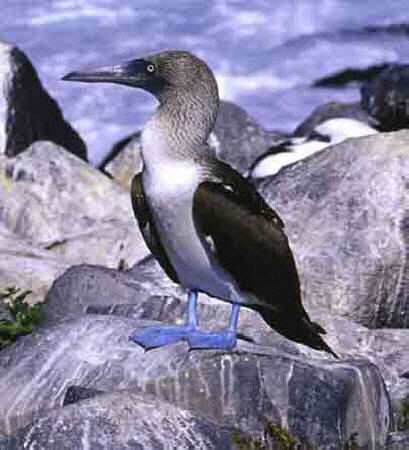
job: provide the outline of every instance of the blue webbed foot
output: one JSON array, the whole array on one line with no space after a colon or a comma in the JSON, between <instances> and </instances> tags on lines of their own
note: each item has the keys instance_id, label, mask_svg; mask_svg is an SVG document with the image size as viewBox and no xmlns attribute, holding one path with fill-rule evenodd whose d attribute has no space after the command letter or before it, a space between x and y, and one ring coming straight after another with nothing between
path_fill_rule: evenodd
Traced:
<instances>
[{"instance_id":1,"label":"blue webbed foot","mask_svg":"<svg viewBox=\"0 0 409 450\"><path fill-rule=\"evenodd\" d=\"M190 329L188 326L166 325L160 325L158 326L151 326L144 328L134 330L130 336L130 340L147 349L162 346L182 340L186 338Z\"/></svg>"},{"instance_id":2,"label":"blue webbed foot","mask_svg":"<svg viewBox=\"0 0 409 450\"><path fill-rule=\"evenodd\" d=\"M190 332L187 337L190 349L224 349L228 350L233 349L236 345L236 331L229 330L218 332L207 332L196 330Z\"/></svg>"}]
</instances>

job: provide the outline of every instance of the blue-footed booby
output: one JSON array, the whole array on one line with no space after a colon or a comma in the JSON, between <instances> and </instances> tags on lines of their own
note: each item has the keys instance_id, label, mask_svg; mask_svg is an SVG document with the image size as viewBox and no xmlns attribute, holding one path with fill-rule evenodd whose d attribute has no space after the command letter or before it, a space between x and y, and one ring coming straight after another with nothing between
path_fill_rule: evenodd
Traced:
<instances>
[{"instance_id":1,"label":"blue-footed booby","mask_svg":"<svg viewBox=\"0 0 409 450\"><path fill-rule=\"evenodd\" d=\"M293 137L282 141L276 146L272 147L265 153L259 156L254 162L246 175L251 178L256 179L262 178L276 174L284 167L308 157L330 146L340 143L349 138L353 138L366 136L378 133L378 131L365 123L354 119L341 117L327 120L316 126L307 136L297 137Z\"/></svg>"},{"instance_id":2,"label":"blue-footed booby","mask_svg":"<svg viewBox=\"0 0 409 450\"><path fill-rule=\"evenodd\" d=\"M207 142L218 112L219 99L216 81L209 67L200 59L186 51L168 50L118 65L72 72L65 76L65 80L88 82L111 82L141 88L153 94L160 104L142 132L142 147L143 171L133 178L131 195L134 212L147 245L168 276L188 291L188 315L186 325L167 325L151 326L133 331L129 338L145 348L157 347L181 340L187 340L191 349L210 348L232 349L236 346L237 325L240 307L244 305L258 312L271 327L289 339L329 353L337 357L320 335L326 332L321 326L311 321L301 302L300 285L295 263L284 229L284 224L276 212L272 210L249 182L227 164L216 159ZM230 322L224 331L214 332L202 330L198 327L196 316L197 295L201 292L230 303L232 307Z\"/></svg>"}]
</instances>

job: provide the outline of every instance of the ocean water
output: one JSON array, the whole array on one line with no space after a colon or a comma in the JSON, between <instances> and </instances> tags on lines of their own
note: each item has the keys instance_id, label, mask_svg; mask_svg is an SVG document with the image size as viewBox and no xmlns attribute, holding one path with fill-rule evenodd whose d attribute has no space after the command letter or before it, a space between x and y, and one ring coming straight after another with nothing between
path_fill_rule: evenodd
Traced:
<instances>
[{"instance_id":1,"label":"ocean water","mask_svg":"<svg viewBox=\"0 0 409 450\"><path fill-rule=\"evenodd\" d=\"M167 48L189 49L208 62L216 74L222 98L233 101L242 106L266 128L290 131L317 105L330 100L354 101L359 99L359 86L353 84L341 89L315 88L311 84L324 76L349 68L362 68L385 63L406 63L409 59L409 28L395 26L409 23L409 4L408 0L368 1L343 0L216 0L3 0L0 39L15 43L31 58L45 86L62 107L64 114L86 141L92 162L97 163L119 139L141 128L154 108L156 101L143 91L115 85L70 83L61 81L61 77L68 72L86 66L113 64Z\"/></svg>"}]
</instances>

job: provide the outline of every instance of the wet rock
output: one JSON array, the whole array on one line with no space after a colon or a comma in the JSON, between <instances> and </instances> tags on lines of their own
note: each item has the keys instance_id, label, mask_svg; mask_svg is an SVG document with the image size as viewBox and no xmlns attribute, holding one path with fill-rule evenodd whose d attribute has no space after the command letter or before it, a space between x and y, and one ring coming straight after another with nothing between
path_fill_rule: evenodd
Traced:
<instances>
[{"instance_id":1,"label":"wet rock","mask_svg":"<svg viewBox=\"0 0 409 450\"><path fill-rule=\"evenodd\" d=\"M314 87L330 87L335 88L344 87L349 84L352 83L369 81L384 70L390 66L389 64L383 64L379 65L374 65L364 68L365 69L350 68L342 70L316 80L313 84Z\"/></svg>"},{"instance_id":2,"label":"wet rock","mask_svg":"<svg viewBox=\"0 0 409 450\"><path fill-rule=\"evenodd\" d=\"M87 160L87 151L84 143L78 134L64 118L57 103L48 93L42 85L37 73L31 62L21 50L10 44L0 41L0 84L1 88L0 103L0 154L9 157L13 157L21 153L36 141L45 140L51 141L84 160Z\"/></svg>"},{"instance_id":3,"label":"wet rock","mask_svg":"<svg viewBox=\"0 0 409 450\"><path fill-rule=\"evenodd\" d=\"M381 445L385 443L390 425L390 413L388 397L377 367L365 361L343 361L339 363L322 360L301 358L281 351L277 348L254 345L240 341L235 352L211 351L188 351L186 343L173 344L147 352L128 340L130 330L148 323L120 317L87 315L52 327L43 327L0 353L0 433L20 435L18 430L34 422L33 435L37 436L41 428L41 416L46 424L56 423L59 416L64 423L89 423L91 437L97 434L96 426L104 433L105 414L112 418L120 411L134 420L140 413L149 424L168 414L168 402L176 408L186 409L221 427L238 428L244 432L261 432L267 422L287 430L296 440L335 449L355 435L360 446ZM66 413L61 407L67 388L72 385L104 391L111 394L123 390L152 395L158 402L154 408L144 407L143 398L129 403L123 397L103 395L68 406L73 412ZM101 412L97 414L97 405L105 405ZM23 435L29 438L27 427ZM46 437L50 425L45 426Z\"/></svg>"},{"instance_id":4,"label":"wet rock","mask_svg":"<svg viewBox=\"0 0 409 450\"><path fill-rule=\"evenodd\" d=\"M345 103L333 101L320 105L313 110L309 117L306 118L301 124L297 126L294 132L294 136L308 136L320 124L330 119L341 118L345 118L354 119L372 126L376 124L375 120L369 116L367 112L363 110L358 102L354 103Z\"/></svg>"},{"instance_id":5,"label":"wet rock","mask_svg":"<svg viewBox=\"0 0 409 450\"><path fill-rule=\"evenodd\" d=\"M409 89L408 85L409 81L409 65L393 65L384 70L370 81L361 87L361 107L379 122L379 129L383 131L392 131L409 128Z\"/></svg>"},{"instance_id":6,"label":"wet rock","mask_svg":"<svg viewBox=\"0 0 409 450\"><path fill-rule=\"evenodd\" d=\"M227 101L221 101L218 117L213 132L215 139L213 144L215 147L217 157L227 162L239 172L244 173L248 170L256 158L266 152L269 147L275 145L283 139L283 135L278 132L265 130L244 110L235 104Z\"/></svg>"},{"instance_id":7,"label":"wet rock","mask_svg":"<svg viewBox=\"0 0 409 450\"><path fill-rule=\"evenodd\" d=\"M348 140L283 169L278 175L258 182L258 188L271 206L277 211L284 221L299 271L305 306L312 311L321 307L338 314L344 315L368 327L408 327L409 307L409 268L408 264L409 238L408 182L409 166L408 150L409 132L400 132Z\"/></svg>"},{"instance_id":8,"label":"wet rock","mask_svg":"<svg viewBox=\"0 0 409 450\"><path fill-rule=\"evenodd\" d=\"M88 263L95 263L113 267L130 266L148 253L136 224L131 207L129 195L115 183L99 172L64 150L49 142L37 142L23 153L14 158L0 160L0 197L1 201L0 220L8 229L34 246L47 250L56 258L69 264Z\"/></svg>"}]
</instances>

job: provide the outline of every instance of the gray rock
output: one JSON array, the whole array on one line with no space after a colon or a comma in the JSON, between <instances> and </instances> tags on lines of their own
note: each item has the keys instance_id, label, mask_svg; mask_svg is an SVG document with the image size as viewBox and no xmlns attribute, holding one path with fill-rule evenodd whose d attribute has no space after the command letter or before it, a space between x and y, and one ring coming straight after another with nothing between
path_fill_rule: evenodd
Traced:
<instances>
[{"instance_id":1,"label":"gray rock","mask_svg":"<svg viewBox=\"0 0 409 450\"><path fill-rule=\"evenodd\" d=\"M71 419L74 424L90 422L91 436L104 433L105 413L118 425L126 411L133 422L141 413L148 423L159 424L168 411L167 403L188 410L221 427L238 428L244 432L261 432L266 423L279 425L299 441L327 448L337 448L357 433L357 443L362 446L384 445L387 437L391 421L388 396L378 369L370 363L360 360L336 362L302 358L285 353L274 347L258 346L240 341L235 352L211 351L188 351L186 343L173 344L147 352L128 340L129 333L136 326L143 326L149 323L120 317L87 315L52 327L46 327L20 339L16 344L2 351L0 357L0 433L10 434L34 421L33 434L37 437L42 429L40 418L45 416L45 434L50 433L49 428L60 416L67 427ZM145 407L142 399L133 401L130 412L124 397L100 396L68 406L74 411L66 413L60 409L67 389L71 384L112 393L123 390L153 395L158 401L156 408ZM104 405L102 417L95 413L99 405ZM22 434L28 439L29 428ZM114 440L118 434L115 425ZM57 434L63 433L59 427Z\"/></svg>"},{"instance_id":2,"label":"gray rock","mask_svg":"<svg viewBox=\"0 0 409 450\"><path fill-rule=\"evenodd\" d=\"M30 61L24 53L13 45L0 41L0 149L0 154L11 158L22 152L34 142L41 140L49 140L63 147L80 158L87 160L87 151L84 143L78 134L64 119L58 104L51 97L42 85L37 73Z\"/></svg>"},{"instance_id":3,"label":"gray rock","mask_svg":"<svg viewBox=\"0 0 409 450\"><path fill-rule=\"evenodd\" d=\"M387 449L390 450L406 450L409 446L409 433L403 433L397 432L395 433L391 433L387 445Z\"/></svg>"},{"instance_id":4,"label":"gray rock","mask_svg":"<svg viewBox=\"0 0 409 450\"><path fill-rule=\"evenodd\" d=\"M100 170L110 176L128 191L130 191L132 179L134 175L142 170L141 147L140 133L135 133L135 134L124 139L116 144L112 150L100 165Z\"/></svg>"},{"instance_id":5,"label":"gray rock","mask_svg":"<svg viewBox=\"0 0 409 450\"><path fill-rule=\"evenodd\" d=\"M0 434L0 450L18 450L16 439L12 436L7 436Z\"/></svg>"},{"instance_id":6,"label":"gray rock","mask_svg":"<svg viewBox=\"0 0 409 450\"><path fill-rule=\"evenodd\" d=\"M409 160L408 155L409 135L408 131L348 140L283 169L278 175L258 182L258 189L284 221L300 274L304 303L309 310L323 308L348 317L368 327L407 327L409 315L409 267L408 263L409 235L409 215L408 188Z\"/></svg>"},{"instance_id":7,"label":"gray rock","mask_svg":"<svg viewBox=\"0 0 409 450\"><path fill-rule=\"evenodd\" d=\"M324 325L327 332L326 339L330 345L344 358L364 358L370 361L378 367L385 381L386 386L391 399L395 426L400 428L403 422L407 423L409 400L409 329L369 329L344 318L323 310L312 310L311 315L313 320ZM316 353L301 345L299 350L308 357L314 357Z\"/></svg>"},{"instance_id":8,"label":"gray rock","mask_svg":"<svg viewBox=\"0 0 409 450\"><path fill-rule=\"evenodd\" d=\"M89 398L93 398L104 393L105 392L95 389L86 388L79 386L69 386L66 391L64 398L62 402L62 406L66 406L71 404L78 403L78 402Z\"/></svg>"},{"instance_id":9,"label":"gray rock","mask_svg":"<svg viewBox=\"0 0 409 450\"><path fill-rule=\"evenodd\" d=\"M360 106L359 102L353 103L345 103L333 101L317 106L308 117L300 124L296 128L294 132L294 136L308 136L309 133L313 132L316 127L327 120L337 118L347 118L354 119L372 126L376 125L376 121L365 111Z\"/></svg>"},{"instance_id":10,"label":"gray rock","mask_svg":"<svg viewBox=\"0 0 409 450\"><path fill-rule=\"evenodd\" d=\"M240 172L245 173L257 157L263 154L272 146L283 140L284 136L278 132L265 130L241 108L233 103L221 100L218 118L208 143L214 148L217 157L227 162ZM141 171L142 165L140 154L141 150L140 132L125 138L116 144L100 166L101 170L109 175L122 186L129 189L133 175Z\"/></svg>"},{"instance_id":11,"label":"gray rock","mask_svg":"<svg viewBox=\"0 0 409 450\"><path fill-rule=\"evenodd\" d=\"M379 128L383 131L392 131L409 128L409 90L408 86L409 80L409 65L395 65L387 68L361 87L361 105L364 110L379 122Z\"/></svg>"},{"instance_id":12,"label":"gray rock","mask_svg":"<svg viewBox=\"0 0 409 450\"><path fill-rule=\"evenodd\" d=\"M263 154L272 146L283 140L283 134L275 131L269 131L265 130L244 110L235 104L227 101L221 101L220 104L219 114L213 132L216 142L214 142L217 157L227 162L239 172L244 173L248 170L256 158Z\"/></svg>"},{"instance_id":13,"label":"gray rock","mask_svg":"<svg viewBox=\"0 0 409 450\"><path fill-rule=\"evenodd\" d=\"M108 314L135 319L152 320L173 323L184 323L186 315L186 293L169 279L155 261L149 257L129 270L120 272L116 270L102 267L84 265L72 267L53 283L52 288L48 294L43 308L49 324L58 323L85 313ZM288 353L299 354L299 350L293 343L282 337L268 327L256 312L243 308L239 320L239 326L240 336L252 341L266 345L273 345ZM230 312L230 305L201 294L199 298L198 311L198 318L201 326L211 329L221 329L228 324Z\"/></svg>"},{"instance_id":14,"label":"gray rock","mask_svg":"<svg viewBox=\"0 0 409 450\"><path fill-rule=\"evenodd\" d=\"M172 323L181 323L185 317L186 305L185 294L165 276L151 257L126 272L120 272L110 269L93 266L80 266L71 268L55 282L44 306L48 323L55 323L79 316L85 312L126 317L135 320L153 320ZM327 332L326 339L329 344L344 359L368 359L380 369L391 397L396 424L401 423L403 401L409 396L409 329L393 330L389 329L371 330L323 309L313 309L309 311L312 319L324 326ZM303 355L307 358L320 358L327 359L327 355L293 343L283 338L268 327L259 315L248 309L242 307L238 328L240 333L258 344L273 346L283 352L295 355ZM201 326L212 329L220 329L228 323L230 307L223 302L212 300L201 294L199 300L198 316Z\"/></svg>"},{"instance_id":15,"label":"gray rock","mask_svg":"<svg viewBox=\"0 0 409 450\"><path fill-rule=\"evenodd\" d=\"M39 418L29 425L16 433L15 441L19 448L46 448L50 450L71 449L113 449L117 450L136 449L180 449L184 448L195 449L234 449L234 430L230 427L223 427L201 417L194 412L181 409L148 395L126 391L106 395L52 412Z\"/></svg>"},{"instance_id":16,"label":"gray rock","mask_svg":"<svg viewBox=\"0 0 409 450\"><path fill-rule=\"evenodd\" d=\"M113 267L130 266L145 256L148 252L140 234L133 215L129 194L108 178L71 154L49 142L37 142L23 153L14 158L0 158L0 196L1 200L0 221L11 231L32 245L49 251L51 255L67 264L94 263Z\"/></svg>"},{"instance_id":17,"label":"gray rock","mask_svg":"<svg viewBox=\"0 0 409 450\"><path fill-rule=\"evenodd\" d=\"M62 261L51 252L34 246L24 239L9 230L0 222L0 289L7 287L16 286L24 290L30 290L33 292L25 299L30 303L35 303L43 301L54 280L65 272L70 265L66 262Z\"/></svg>"}]
</instances>

